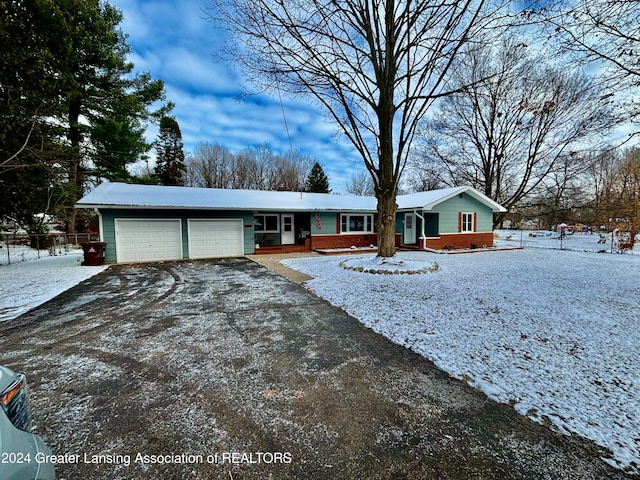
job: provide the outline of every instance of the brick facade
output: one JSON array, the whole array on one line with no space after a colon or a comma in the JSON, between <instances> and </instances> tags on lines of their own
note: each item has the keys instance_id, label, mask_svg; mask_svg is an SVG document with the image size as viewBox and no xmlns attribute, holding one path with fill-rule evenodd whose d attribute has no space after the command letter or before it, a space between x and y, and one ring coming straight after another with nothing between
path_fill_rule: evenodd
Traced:
<instances>
[{"instance_id":1,"label":"brick facade","mask_svg":"<svg viewBox=\"0 0 640 480\"><path fill-rule=\"evenodd\" d=\"M350 248L351 246L362 247L373 245L377 245L377 235L374 233L370 233L366 234L354 234L342 235L338 234L334 235L311 235L311 250L339 248Z\"/></svg>"},{"instance_id":2,"label":"brick facade","mask_svg":"<svg viewBox=\"0 0 640 480\"><path fill-rule=\"evenodd\" d=\"M441 250L446 248L457 249L470 249L473 243L477 248L489 247L493 246L494 237L493 232L485 232L483 233L472 233L450 234L443 234L436 238L427 238L426 245L427 248ZM420 241L420 246L422 246L422 241Z\"/></svg>"}]
</instances>

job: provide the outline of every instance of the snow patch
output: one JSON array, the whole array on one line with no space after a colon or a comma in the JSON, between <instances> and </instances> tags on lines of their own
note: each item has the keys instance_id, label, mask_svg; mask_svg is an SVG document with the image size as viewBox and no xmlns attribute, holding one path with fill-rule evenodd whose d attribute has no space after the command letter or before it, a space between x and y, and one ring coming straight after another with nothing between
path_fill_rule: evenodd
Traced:
<instances>
[{"instance_id":1,"label":"snow patch","mask_svg":"<svg viewBox=\"0 0 640 480\"><path fill-rule=\"evenodd\" d=\"M26 260L9 264L3 264L0 260L0 283L2 287L2 296L0 300L0 322L11 320L42 304L81 282L105 270L107 266L81 266L80 264L83 259L82 250L72 250L68 255L48 256L41 256L38 260L33 250L23 256Z\"/></svg>"}]
</instances>

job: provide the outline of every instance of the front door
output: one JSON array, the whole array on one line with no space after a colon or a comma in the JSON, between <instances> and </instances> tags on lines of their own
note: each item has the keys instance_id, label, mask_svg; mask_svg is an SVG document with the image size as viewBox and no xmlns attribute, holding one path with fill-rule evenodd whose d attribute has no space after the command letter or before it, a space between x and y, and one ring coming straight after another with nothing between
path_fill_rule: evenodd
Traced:
<instances>
[{"instance_id":1,"label":"front door","mask_svg":"<svg viewBox=\"0 0 640 480\"><path fill-rule=\"evenodd\" d=\"M282 245L289 245L295 243L294 220L294 216L291 214L283 214L282 217L281 242Z\"/></svg>"},{"instance_id":2,"label":"front door","mask_svg":"<svg viewBox=\"0 0 640 480\"><path fill-rule=\"evenodd\" d=\"M417 240L416 239L416 215L413 213L405 213L404 220L404 244L415 244Z\"/></svg>"}]
</instances>

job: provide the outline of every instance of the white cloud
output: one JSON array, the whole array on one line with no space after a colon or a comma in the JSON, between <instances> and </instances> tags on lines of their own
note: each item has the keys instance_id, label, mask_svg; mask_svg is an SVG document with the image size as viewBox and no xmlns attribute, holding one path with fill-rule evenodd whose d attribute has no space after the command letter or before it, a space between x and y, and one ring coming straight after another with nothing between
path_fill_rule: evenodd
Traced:
<instances>
[{"instance_id":1,"label":"white cloud","mask_svg":"<svg viewBox=\"0 0 640 480\"><path fill-rule=\"evenodd\" d=\"M224 32L215 29L215 25L205 19L208 2L197 0L158 0L154 1L126 0L111 0L110 3L121 10L124 16L121 27L129 36L128 42L133 50L130 57L137 71L146 71L165 82L168 100L176 104L173 113L181 128L186 151L192 151L199 142L220 143L234 152L266 142L277 153L284 153L291 149L281 105L276 92L272 97L264 94L241 97L243 78L235 67L214 60L214 54L224 42ZM329 177L334 192L344 192L346 183L354 171L363 167L360 158L348 141L336 134L335 125L324 116L316 105L301 97L290 98L283 95L284 112L293 148L318 160ZM147 135L148 140L155 140L158 128L148 128Z\"/></svg>"}]
</instances>

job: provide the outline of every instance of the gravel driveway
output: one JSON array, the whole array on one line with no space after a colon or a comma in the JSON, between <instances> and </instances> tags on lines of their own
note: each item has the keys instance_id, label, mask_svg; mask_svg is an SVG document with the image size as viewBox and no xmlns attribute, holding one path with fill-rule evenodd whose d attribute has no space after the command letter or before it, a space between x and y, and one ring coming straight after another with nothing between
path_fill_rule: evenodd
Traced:
<instances>
[{"instance_id":1,"label":"gravel driveway","mask_svg":"<svg viewBox=\"0 0 640 480\"><path fill-rule=\"evenodd\" d=\"M560 436L517 415L510 407L490 402L480 393L446 375L417 354L393 344L299 286L246 259L115 266L12 322L0 324L0 363L27 374L32 388L33 424L57 456L59 479L456 479L626 479L598 458L604 453L582 439Z\"/></svg>"}]
</instances>

